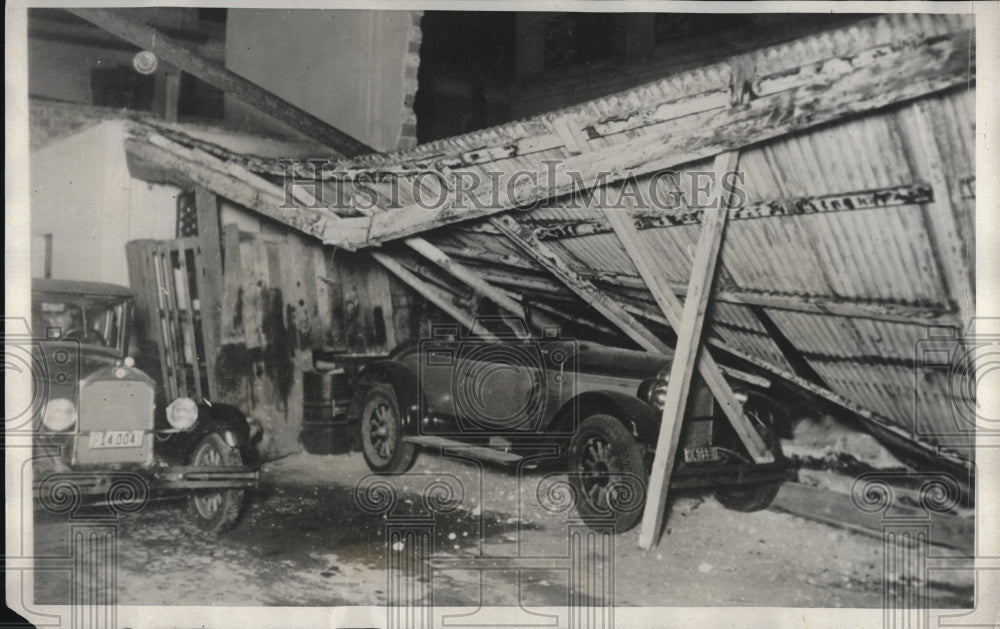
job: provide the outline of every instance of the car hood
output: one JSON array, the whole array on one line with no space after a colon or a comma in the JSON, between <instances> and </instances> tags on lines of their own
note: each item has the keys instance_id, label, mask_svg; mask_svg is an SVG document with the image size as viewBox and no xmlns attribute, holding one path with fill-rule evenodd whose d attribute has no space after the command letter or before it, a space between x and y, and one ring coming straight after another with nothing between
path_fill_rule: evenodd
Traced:
<instances>
[{"instance_id":1,"label":"car hood","mask_svg":"<svg viewBox=\"0 0 1000 629\"><path fill-rule=\"evenodd\" d=\"M643 379L655 377L659 371L671 363L672 356L662 354L604 346L598 344L581 342L576 344L576 370L581 373L591 373L609 375L621 377Z\"/></svg>"}]
</instances>

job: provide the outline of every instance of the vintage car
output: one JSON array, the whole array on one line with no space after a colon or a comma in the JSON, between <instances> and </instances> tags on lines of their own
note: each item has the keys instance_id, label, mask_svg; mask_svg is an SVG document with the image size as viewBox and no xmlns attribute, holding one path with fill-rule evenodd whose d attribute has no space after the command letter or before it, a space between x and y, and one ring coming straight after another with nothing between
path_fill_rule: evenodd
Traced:
<instances>
[{"instance_id":1,"label":"vintage car","mask_svg":"<svg viewBox=\"0 0 1000 629\"><path fill-rule=\"evenodd\" d=\"M458 337L458 328L437 327L433 338L398 348L388 359L368 365L359 375L348 418L357 425L361 448L371 471L394 475L408 470L419 447L502 463L522 462L554 452L576 495L576 509L585 521L613 518L618 533L630 529L642 518L642 499L624 507L615 500L625 481L640 485L624 488L626 494L644 496L659 431L671 360L666 356L555 337L536 339L503 338L487 341L472 336ZM723 370L775 461L755 464L699 376L693 380L671 487L712 487L720 503L733 510L752 511L768 507L789 472L774 426L786 420L781 405L768 396L769 381L734 369Z\"/></svg>"},{"instance_id":2,"label":"vintage car","mask_svg":"<svg viewBox=\"0 0 1000 629\"><path fill-rule=\"evenodd\" d=\"M199 526L211 533L220 533L235 525L244 509L245 490L257 484L258 470L248 422L241 411L231 406L181 396L166 403L155 380L138 368L127 350L133 331L133 296L127 288L101 283L43 279L32 281L32 355L36 393L41 391L41 403L33 420L35 495L43 507L52 502L52 491L65 491L67 484L83 499L113 504L117 497L133 508L137 500L162 497L187 497L191 514Z\"/></svg>"}]
</instances>

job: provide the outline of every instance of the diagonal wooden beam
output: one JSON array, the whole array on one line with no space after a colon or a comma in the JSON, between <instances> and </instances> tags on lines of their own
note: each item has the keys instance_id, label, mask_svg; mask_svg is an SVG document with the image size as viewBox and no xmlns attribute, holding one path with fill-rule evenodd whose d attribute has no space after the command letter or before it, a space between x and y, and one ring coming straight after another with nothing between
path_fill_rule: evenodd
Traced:
<instances>
[{"instance_id":1,"label":"diagonal wooden beam","mask_svg":"<svg viewBox=\"0 0 1000 629\"><path fill-rule=\"evenodd\" d=\"M525 315L523 306L505 292L495 287L470 268L455 261L442 251L422 238L412 237L404 240L404 244L436 265L456 279L462 282L481 295L489 299L510 313L523 320ZM522 338L527 330L515 324L510 326L514 334Z\"/></svg>"},{"instance_id":2,"label":"diagonal wooden beam","mask_svg":"<svg viewBox=\"0 0 1000 629\"><path fill-rule=\"evenodd\" d=\"M646 243L640 240L633 224L624 212L605 208L605 216L616 232L626 252L630 257L670 325L679 335L684 311L683 305L670 287L661 265L657 265L654 252ZM762 439L743 414L742 406L735 397L732 390L719 367L707 351L701 351L698 355L696 366L741 441L756 462L767 462L773 459Z\"/></svg>"},{"instance_id":3,"label":"diagonal wooden beam","mask_svg":"<svg viewBox=\"0 0 1000 629\"><path fill-rule=\"evenodd\" d=\"M376 152L371 147L243 77L196 54L180 42L150 27L121 12L109 9L66 9L77 16L145 50L151 51L159 58L233 96L264 113L290 126L308 137L329 147L348 157Z\"/></svg>"},{"instance_id":4,"label":"diagonal wooden beam","mask_svg":"<svg viewBox=\"0 0 1000 629\"><path fill-rule=\"evenodd\" d=\"M424 281L393 257L378 251L374 251L370 254L377 262L422 296L468 329L475 330L482 336L494 341L496 337L480 326L475 326L475 315L458 307L447 292Z\"/></svg>"},{"instance_id":5,"label":"diagonal wooden beam","mask_svg":"<svg viewBox=\"0 0 1000 629\"><path fill-rule=\"evenodd\" d=\"M669 355L672 350L630 314L614 299L572 269L559 254L537 239L530 228L520 224L511 216L505 215L500 217L490 217L490 222L502 233L519 247L530 257L557 277L563 284L610 321L635 342L646 350Z\"/></svg>"},{"instance_id":6,"label":"diagonal wooden beam","mask_svg":"<svg viewBox=\"0 0 1000 629\"><path fill-rule=\"evenodd\" d=\"M201 186L221 196L303 233L315 236L328 230L325 222L338 218L333 213L303 208L282 209L283 197L275 197L273 193L259 186L252 185L235 177L228 173L217 170L202 160L191 155L180 154L145 141L134 139L124 139L124 148L128 154L145 162L156 164L169 173L170 182L177 183L183 179L195 185Z\"/></svg>"},{"instance_id":7,"label":"diagonal wooden beam","mask_svg":"<svg viewBox=\"0 0 1000 629\"><path fill-rule=\"evenodd\" d=\"M727 219L730 193L723 190L721 183L725 174L736 170L739 158L737 150L717 156L715 163L715 195L719 209L704 221L694 256L687 300L677 330L678 340L671 368L661 422L639 536L639 547L649 550L658 542L663 522L670 479L676 459L676 454L695 364L701 347L701 335Z\"/></svg>"},{"instance_id":8,"label":"diagonal wooden beam","mask_svg":"<svg viewBox=\"0 0 1000 629\"><path fill-rule=\"evenodd\" d=\"M956 322L956 310L950 306L941 304L913 304L883 301L860 301L825 295L795 295L782 293L762 292L730 288L713 292L713 299L719 302L812 314L870 319L916 325L939 325ZM519 287L540 288L551 281L540 276L537 268L526 260L492 253L484 249L438 245L441 250L451 256L465 262L490 282ZM642 277L632 274L610 273L591 270L574 269L578 275L598 285L611 288L648 290ZM687 286L669 282L670 290L679 297L686 294ZM489 268L478 268L485 263Z\"/></svg>"}]
</instances>

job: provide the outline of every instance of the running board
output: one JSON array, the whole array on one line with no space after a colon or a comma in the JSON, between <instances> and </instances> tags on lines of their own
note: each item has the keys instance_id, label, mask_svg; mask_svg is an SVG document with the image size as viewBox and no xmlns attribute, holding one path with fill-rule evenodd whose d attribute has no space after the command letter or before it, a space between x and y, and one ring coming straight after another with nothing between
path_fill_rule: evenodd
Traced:
<instances>
[{"instance_id":1,"label":"running board","mask_svg":"<svg viewBox=\"0 0 1000 629\"><path fill-rule=\"evenodd\" d=\"M424 436L405 436L402 441L428 448L440 449L442 456L448 452L466 454L475 458L502 464L512 464L522 460L522 456L511 452L507 452L484 446L475 445L460 441L443 437L422 435Z\"/></svg>"}]
</instances>

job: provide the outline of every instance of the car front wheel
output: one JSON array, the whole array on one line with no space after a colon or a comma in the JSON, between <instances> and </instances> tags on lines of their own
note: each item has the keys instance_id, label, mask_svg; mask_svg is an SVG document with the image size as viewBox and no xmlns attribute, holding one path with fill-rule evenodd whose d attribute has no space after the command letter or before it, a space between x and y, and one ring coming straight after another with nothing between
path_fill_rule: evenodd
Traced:
<instances>
[{"instance_id":1,"label":"car front wheel","mask_svg":"<svg viewBox=\"0 0 1000 629\"><path fill-rule=\"evenodd\" d=\"M641 519L647 479L643 465L643 449L624 425L616 418L608 415L594 415L585 419L580 425L570 444L570 481L575 490L577 512L585 522L589 524L613 521L616 533L624 532L634 527Z\"/></svg>"},{"instance_id":2,"label":"car front wheel","mask_svg":"<svg viewBox=\"0 0 1000 629\"><path fill-rule=\"evenodd\" d=\"M360 427L360 439L365 460L369 468L376 473L387 474L403 473L411 466L415 453L415 445L403 441L403 425L401 412L397 397L393 388L385 384L377 384L370 389L363 400Z\"/></svg>"},{"instance_id":3,"label":"car front wheel","mask_svg":"<svg viewBox=\"0 0 1000 629\"><path fill-rule=\"evenodd\" d=\"M225 490L197 490L189 496L189 507L199 527L212 534L220 534L234 527L241 514L245 494L243 489L227 489ZM195 449L191 458L191 465L199 467L238 467L243 465L242 457L238 449L227 444L219 434L213 433L204 437Z\"/></svg>"},{"instance_id":4,"label":"car front wheel","mask_svg":"<svg viewBox=\"0 0 1000 629\"><path fill-rule=\"evenodd\" d=\"M744 406L744 414L754 425L758 433L774 457L776 462L784 460L779 438L775 429L779 422L788 422L785 412L773 401L758 393L752 393ZM777 496L783 481L774 481L762 483L720 487L713 491L718 502L728 509L741 512L753 512L768 508ZM746 453L731 427L723 439L731 451ZM748 453L743 462L751 462Z\"/></svg>"}]
</instances>

